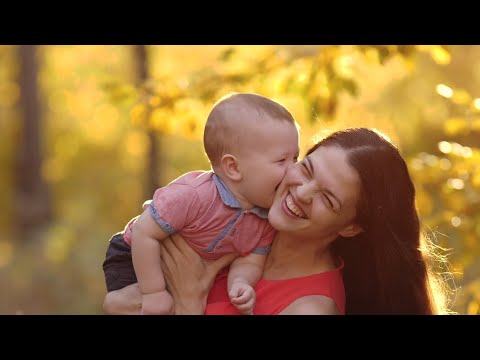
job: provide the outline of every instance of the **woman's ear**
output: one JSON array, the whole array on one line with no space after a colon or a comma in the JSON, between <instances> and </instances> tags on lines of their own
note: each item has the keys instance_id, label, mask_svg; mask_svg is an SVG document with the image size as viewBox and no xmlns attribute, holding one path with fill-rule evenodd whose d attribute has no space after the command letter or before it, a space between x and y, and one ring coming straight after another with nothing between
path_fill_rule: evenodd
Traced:
<instances>
[{"instance_id":1,"label":"woman's ear","mask_svg":"<svg viewBox=\"0 0 480 360\"><path fill-rule=\"evenodd\" d=\"M221 168L223 172L230 180L235 181L240 181L242 178L238 164L238 162L237 158L233 155L230 154L226 154L222 156L220 163Z\"/></svg>"},{"instance_id":2,"label":"woman's ear","mask_svg":"<svg viewBox=\"0 0 480 360\"><path fill-rule=\"evenodd\" d=\"M339 234L340 235L344 237L352 237L357 235L362 232L363 232L363 230L359 225L355 224L351 224L338 232Z\"/></svg>"}]
</instances>

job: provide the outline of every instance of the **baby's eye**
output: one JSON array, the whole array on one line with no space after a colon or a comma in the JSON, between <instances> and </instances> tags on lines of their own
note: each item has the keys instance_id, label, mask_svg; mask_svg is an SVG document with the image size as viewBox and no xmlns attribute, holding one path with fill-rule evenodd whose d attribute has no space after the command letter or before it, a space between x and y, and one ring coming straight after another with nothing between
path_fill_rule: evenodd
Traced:
<instances>
[{"instance_id":1,"label":"baby's eye","mask_svg":"<svg viewBox=\"0 0 480 360\"><path fill-rule=\"evenodd\" d=\"M286 159L282 159L277 161L278 163L282 163L286 161Z\"/></svg>"}]
</instances>

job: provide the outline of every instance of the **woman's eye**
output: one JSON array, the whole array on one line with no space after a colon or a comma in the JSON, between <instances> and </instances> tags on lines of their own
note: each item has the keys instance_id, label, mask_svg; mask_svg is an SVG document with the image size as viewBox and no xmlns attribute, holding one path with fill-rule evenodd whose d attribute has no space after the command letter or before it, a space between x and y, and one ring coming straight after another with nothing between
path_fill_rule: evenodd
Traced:
<instances>
[{"instance_id":1,"label":"woman's eye","mask_svg":"<svg viewBox=\"0 0 480 360\"><path fill-rule=\"evenodd\" d=\"M301 164L304 169L307 173L309 176L310 174L310 172L305 162L303 161L302 160Z\"/></svg>"},{"instance_id":2,"label":"woman's eye","mask_svg":"<svg viewBox=\"0 0 480 360\"><path fill-rule=\"evenodd\" d=\"M329 207L333 209L333 204L329 198L328 196L324 195L324 197L326 200L329 206Z\"/></svg>"}]
</instances>

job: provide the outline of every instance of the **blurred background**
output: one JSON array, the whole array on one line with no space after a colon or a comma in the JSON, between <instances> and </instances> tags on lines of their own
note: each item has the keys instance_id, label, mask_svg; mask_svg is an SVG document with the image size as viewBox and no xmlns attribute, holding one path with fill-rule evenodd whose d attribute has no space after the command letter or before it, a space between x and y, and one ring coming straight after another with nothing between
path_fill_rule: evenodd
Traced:
<instances>
[{"instance_id":1,"label":"blurred background","mask_svg":"<svg viewBox=\"0 0 480 360\"><path fill-rule=\"evenodd\" d=\"M232 91L256 92L279 101L289 109L301 126L301 156L312 143L312 138L317 132L353 126L374 127L388 135L399 147L407 161L417 189L417 202L424 228L437 244L445 249L450 263L450 285L457 289L452 298L452 309L461 314L480 314L480 99L480 46L342 46L64 46L0 46L0 234L0 314L102 314L101 304L106 293L102 265L109 238L140 212L143 201L151 197L155 188L163 186L186 171L209 168L202 144L203 127L210 108L218 98Z\"/></svg>"}]
</instances>

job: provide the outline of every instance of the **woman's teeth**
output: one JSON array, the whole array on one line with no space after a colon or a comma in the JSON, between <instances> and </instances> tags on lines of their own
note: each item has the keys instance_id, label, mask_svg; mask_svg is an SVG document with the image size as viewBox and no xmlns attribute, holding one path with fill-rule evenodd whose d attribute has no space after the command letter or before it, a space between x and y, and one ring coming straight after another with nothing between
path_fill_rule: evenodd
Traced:
<instances>
[{"instance_id":1,"label":"woman's teeth","mask_svg":"<svg viewBox=\"0 0 480 360\"><path fill-rule=\"evenodd\" d=\"M286 204L288 209L298 217L303 218L304 218L305 220L306 216L294 203L291 194L288 194L286 198Z\"/></svg>"}]
</instances>

